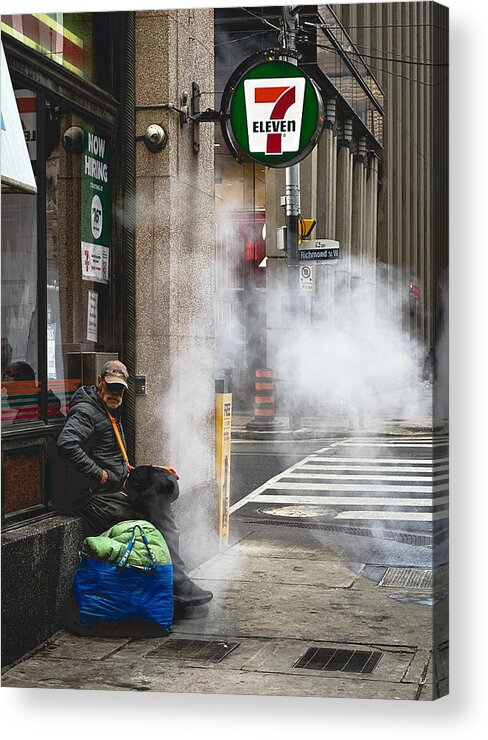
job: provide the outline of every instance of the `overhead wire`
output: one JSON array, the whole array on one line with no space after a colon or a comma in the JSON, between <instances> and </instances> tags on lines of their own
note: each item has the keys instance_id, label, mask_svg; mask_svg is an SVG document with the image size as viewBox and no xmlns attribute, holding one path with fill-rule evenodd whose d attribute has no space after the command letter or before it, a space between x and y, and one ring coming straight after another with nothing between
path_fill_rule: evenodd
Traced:
<instances>
[{"instance_id":1,"label":"overhead wire","mask_svg":"<svg viewBox=\"0 0 488 740\"><path fill-rule=\"evenodd\" d=\"M369 45L361 44L356 41L355 40L354 45L359 49L367 49L374 52L384 52L385 50L377 47L373 47ZM433 60L428 58L422 59L408 55L409 56L403 57L409 59L413 61L417 61L432 62ZM364 52L360 52L361 56ZM404 61L399 59L398 59L398 61Z\"/></svg>"},{"instance_id":2,"label":"overhead wire","mask_svg":"<svg viewBox=\"0 0 488 740\"><path fill-rule=\"evenodd\" d=\"M254 13L247 8L241 6L241 10L243 10L249 14L272 28L277 31L281 32L281 28L273 24L263 17L258 14Z\"/></svg>"},{"instance_id":3,"label":"overhead wire","mask_svg":"<svg viewBox=\"0 0 488 740\"><path fill-rule=\"evenodd\" d=\"M246 40L250 38L263 35L269 33L269 31L265 30L263 31L258 31L250 34L246 36L221 42L214 44L215 47Z\"/></svg>"}]
</instances>

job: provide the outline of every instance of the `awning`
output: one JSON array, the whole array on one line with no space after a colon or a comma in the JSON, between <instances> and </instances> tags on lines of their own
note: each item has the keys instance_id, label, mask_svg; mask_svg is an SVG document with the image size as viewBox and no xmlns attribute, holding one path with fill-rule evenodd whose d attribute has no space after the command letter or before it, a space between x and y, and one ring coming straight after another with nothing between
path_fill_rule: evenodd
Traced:
<instances>
[{"instance_id":1,"label":"awning","mask_svg":"<svg viewBox=\"0 0 488 740\"><path fill-rule=\"evenodd\" d=\"M37 187L17 106L16 99L11 80L3 47L1 43L1 57L0 61L1 71L1 176L2 186L7 185L24 192L37 193Z\"/></svg>"}]
</instances>

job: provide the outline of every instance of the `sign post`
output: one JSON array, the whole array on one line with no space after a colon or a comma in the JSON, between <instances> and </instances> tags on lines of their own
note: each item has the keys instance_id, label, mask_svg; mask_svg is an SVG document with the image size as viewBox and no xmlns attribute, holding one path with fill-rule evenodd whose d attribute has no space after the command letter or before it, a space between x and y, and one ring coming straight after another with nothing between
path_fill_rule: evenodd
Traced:
<instances>
[{"instance_id":1,"label":"sign post","mask_svg":"<svg viewBox=\"0 0 488 740\"><path fill-rule=\"evenodd\" d=\"M237 161L252 161L274 168L286 168L286 190L284 199L286 222L286 250L290 320L295 323L299 314L301 289L310 291L312 270L306 278L299 271L300 173L298 163L309 154L318 142L323 129L325 118L324 107L318 86L298 65L296 46L299 6L284 6L283 10L282 29L280 39L282 48L260 52L242 63L229 78L222 97L221 114L222 133L227 146ZM295 404L289 412L290 428L298 428L301 424L301 411Z\"/></svg>"},{"instance_id":2,"label":"sign post","mask_svg":"<svg viewBox=\"0 0 488 740\"><path fill-rule=\"evenodd\" d=\"M220 544L227 544L229 533L230 499L230 478L231 444L232 400L232 393L216 392L215 397L216 443L216 474L218 489L218 527Z\"/></svg>"}]
</instances>

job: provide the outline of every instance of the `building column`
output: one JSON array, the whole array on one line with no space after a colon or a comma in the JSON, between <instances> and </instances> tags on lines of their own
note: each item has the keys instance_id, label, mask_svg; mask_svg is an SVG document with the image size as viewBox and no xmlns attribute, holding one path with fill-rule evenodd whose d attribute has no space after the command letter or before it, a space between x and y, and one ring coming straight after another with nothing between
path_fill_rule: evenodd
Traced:
<instances>
[{"instance_id":1,"label":"building column","mask_svg":"<svg viewBox=\"0 0 488 740\"><path fill-rule=\"evenodd\" d=\"M147 377L146 396L136 396L136 464L172 465L179 472L181 493L175 507L182 534L182 553L189 567L214 553L217 524L217 494L215 476L215 396L214 386L215 342L214 320L215 266L214 131L211 125L200 126L200 152L193 151L193 133L191 124L181 125L178 114L160 111L161 103L180 106L179 95L196 81L202 90L212 90L214 81L213 12L212 8L136 12L136 135L142 135L149 124L159 123L166 128L169 138L166 148L157 153L149 152L141 141L136 144L136 372Z\"/></svg>"},{"instance_id":2,"label":"building column","mask_svg":"<svg viewBox=\"0 0 488 740\"><path fill-rule=\"evenodd\" d=\"M354 155L352 191L352 212L351 235L351 253L357 262L356 266L362 276L362 266L365 250L365 221L366 199L366 178L367 174L365 165L366 151L366 144L363 136L358 143L357 148L357 154Z\"/></svg>"},{"instance_id":3,"label":"building column","mask_svg":"<svg viewBox=\"0 0 488 740\"><path fill-rule=\"evenodd\" d=\"M317 223L316 232L318 238L335 239L336 221L336 195L337 173L337 140L335 132L336 112L336 105L335 100L326 100L326 112L327 118L324 130L318 144L317 169Z\"/></svg>"},{"instance_id":4,"label":"building column","mask_svg":"<svg viewBox=\"0 0 488 740\"><path fill-rule=\"evenodd\" d=\"M366 175L365 188L365 204L363 266L362 272L365 288L368 294L372 312L374 310L376 291L376 271L377 249L377 224L378 202L378 159L374 153L369 153L368 158L368 164L365 170Z\"/></svg>"},{"instance_id":5,"label":"building column","mask_svg":"<svg viewBox=\"0 0 488 740\"><path fill-rule=\"evenodd\" d=\"M352 208L353 154L351 150L352 144L352 121L348 120L343 124L338 143L336 201L336 224L335 237L340 246L340 257L339 262L335 268L335 304L339 300L346 311L349 303L351 282L350 280L352 237Z\"/></svg>"}]
</instances>

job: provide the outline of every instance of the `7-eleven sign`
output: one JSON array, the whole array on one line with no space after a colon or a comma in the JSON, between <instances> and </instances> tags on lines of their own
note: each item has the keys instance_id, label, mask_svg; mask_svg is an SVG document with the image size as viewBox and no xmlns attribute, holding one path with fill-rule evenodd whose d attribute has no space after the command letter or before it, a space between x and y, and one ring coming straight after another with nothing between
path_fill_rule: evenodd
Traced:
<instances>
[{"instance_id":1,"label":"7-eleven sign","mask_svg":"<svg viewBox=\"0 0 488 740\"><path fill-rule=\"evenodd\" d=\"M302 121L305 86L305 78L295 77L294 78L254 79L245 80L244 84L249 142L249 151L255 153L263 153L267 155L280 155L286 152L295 152L299 149Z\"/></svg>"},{"instance_id":2,"label":"7-eleven sign","mask_svg":"<svg viewBox=\"0 0 488 740\"><path fill-rule=\"evenodd\" d=\"M318 87L308 75L296 65L282 59L269 59L274 50L250 57L240 65L229 78L222 96L221 113L222 134L229 149L238 162L254 161L273 167L287 167L303 159L313 149L321 135L325 118L323 102Z\"/></svg>"}]
</instances>

